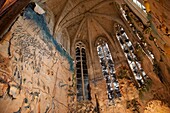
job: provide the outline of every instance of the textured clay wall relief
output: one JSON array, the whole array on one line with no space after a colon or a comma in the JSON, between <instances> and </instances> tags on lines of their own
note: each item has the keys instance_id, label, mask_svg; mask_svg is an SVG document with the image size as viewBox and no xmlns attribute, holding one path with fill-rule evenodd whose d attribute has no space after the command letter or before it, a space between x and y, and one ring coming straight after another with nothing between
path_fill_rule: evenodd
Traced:
<instances>
[{"instance_id":1,"label":"textured clay wall relief","mask_svg":"<svg viewBox=\"0 0 170 113\"><path fill-rule=\"evenodd\" d=\"M6 36L4 40L0 42L1 53L0 54L0 109L0 113L11 113L16 112L14 113L33 112L31 113L38 112L63 112L61 113L67 112L68 108L67 107L67 88L69 84L68 77L73 76L69 68L70 66L68 60L57 51L54 45L43 37L47 35L43 31L41 27L38 26L34 20L27 19L21 16L20 16L18 20L14 24L9 32L9 35ZM59 87L62 85L64 87Z\"/></svg>"}]
</instances>

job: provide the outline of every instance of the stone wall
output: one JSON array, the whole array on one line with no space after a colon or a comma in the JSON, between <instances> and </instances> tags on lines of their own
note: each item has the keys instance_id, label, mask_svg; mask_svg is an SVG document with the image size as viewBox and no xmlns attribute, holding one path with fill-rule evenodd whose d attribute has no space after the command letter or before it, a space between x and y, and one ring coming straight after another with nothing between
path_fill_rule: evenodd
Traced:
<instances>
[{"instance_id":1,"label":"stone wall","mask_svg":"<svg viewBox=\"0 0 170 113\"><path fill-rule=\"evenodd\" d=\"M68 93L67 95L69 85L71 85L71 80L73 68L72 60L70 56L58 44L50 34L43 15L36 14L32 8L28 6L23 13L17 20L13 25L9 31L3 38L3 39L0 43L0 113L33 113L37 112L38 113L42 112L46 113L48 112L61 113L66 113L68 110Z\"/></svg>"}]
</instances>

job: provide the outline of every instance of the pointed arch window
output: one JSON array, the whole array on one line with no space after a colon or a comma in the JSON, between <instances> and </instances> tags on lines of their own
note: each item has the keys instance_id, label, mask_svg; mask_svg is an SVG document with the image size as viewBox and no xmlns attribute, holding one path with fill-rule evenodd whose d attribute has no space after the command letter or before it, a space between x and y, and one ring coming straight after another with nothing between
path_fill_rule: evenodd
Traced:
<instances>
[{"instance_id":1,"label":"pointed arch window","mask_svg":"<svg viewBox=\"0 0 170 113\"><path fill-rule=\"evenodd\" d=\"M130 67L133 73L135 82L136 82L137 87L139 87L143 86L147 77L146 74L142 68L140 63L134 52L135 50L125 31L124 32L124 28L121 25L117 24L115 25L116 31L116 36L122 49Z\"/></svg>"},{"instance_id":2,"label":"pointed arch window","mask_svg":"<svg viewBox=\"0 0 170 113\"><path fill-rule=\"evenodd\" d=\"M109 47L105 39L102 37L103 38L99 38L97 42L97 51L99 59L101 65L102 73L104 77L104 78L106 81L107 87L106 85L107 89L108 98L111 102L112 101L116 98L121 97L121 94L119 89L119 85L118 81L116 77L116 71L115 73L114 63L112 59L112 56L110 52Z\"/></svg>"},{"instance_id":3,"label":"pointed arch window","mask_svg":"<svg viewBox=\"0 0 170 113\"><path fill-rule=\"evenodd\" d=\"M86 50L84 44L81 42L79 42L76 46L76 72L77 88L77 100L79 101L86 100L90 100L89 82L88 73L87 63L86 58Z\"/></svg>"}]
</instances>

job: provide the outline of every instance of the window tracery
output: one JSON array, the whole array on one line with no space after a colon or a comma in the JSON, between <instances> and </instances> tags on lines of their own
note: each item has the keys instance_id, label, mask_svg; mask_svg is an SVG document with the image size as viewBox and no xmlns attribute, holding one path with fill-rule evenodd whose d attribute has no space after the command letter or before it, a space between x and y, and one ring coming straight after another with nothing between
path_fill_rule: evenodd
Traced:
<instances>
[{"instance_id":1,"label":"window tracery","mask_svg":"<svg viewBox=\"0 0 170 113\"><path fill-rule=\"evenodd\" d=\"M137 47L141 49L148 58L153 65L155 58L155 57L151 51L150 51L147 43L146 42L144 36L145 38L144 33L145 35L148 34L149 36L151 29L151 28L143 23L140 19L140 18L135 15L135 13L133 13L127 5L124 5L122 9L122 7L120 8L122 13L122 15L128 24L129 24L130 28L135 36L139 39L136 39L141 41L139 42L138 40L137 45ZM133 17L130 17L130 13L131 11L131 16Z\"/></svg>"},{"instance_id":2,"label":"window tracery","mask_svg":"<svg viewBox=\"0 0 170 113\"><path fill-rule=\"evenodd\" d=\"M86 50L84 44L81 42L79 42L76 46L76 71L77 87L77 100L79 101L86 100L88 99L89 101L91 97L90 96L89 86L88 71L86 57Z\"/></svg>"},{"instance_id":3,"label":"window tracery","mask_svg":"<svg viewBox=\"0 0 170 113\"><path fill-rule=\"evenodd\" d=\"M116 98L121 97L121 94L119 89L119 85L118 81L116 77L116 73L115 69L114 64L111 53L110 52L109 47L106 41L107 40L102 39L104 38L99 38L99 40L97 42L97 51L98 55L102 70L102 74L103 74L105 81L106 79L107 89L108 98L111 102L112 101Z\"/></svg>"}]
</instances>

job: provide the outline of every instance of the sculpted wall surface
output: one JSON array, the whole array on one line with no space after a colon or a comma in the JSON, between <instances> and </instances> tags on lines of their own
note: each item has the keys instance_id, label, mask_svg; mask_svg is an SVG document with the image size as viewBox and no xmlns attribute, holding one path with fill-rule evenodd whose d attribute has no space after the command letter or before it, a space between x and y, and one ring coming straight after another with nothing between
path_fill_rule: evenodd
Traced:
<instances>
[{"instance_id":1,"label":"sculpted wall surface","mask_svg":"<svg viewBox=\"0 0 170 113\"><path fill-rule=\"evenodd\" d=\"M68 88L71 84L70 80L71 80L73 68L72 67L72 60L70 56L57 43L50 34L45 21L44 15L40 15L35 13L29 5L23 13L22 16L20 16L0 43L0 104L0 113L24 113L29 112L33 113L35 112L39 113L41 112L48 113L46 112L66 113L68 110L68 93L67 95Z\"/></svg>"}]
</instances>

